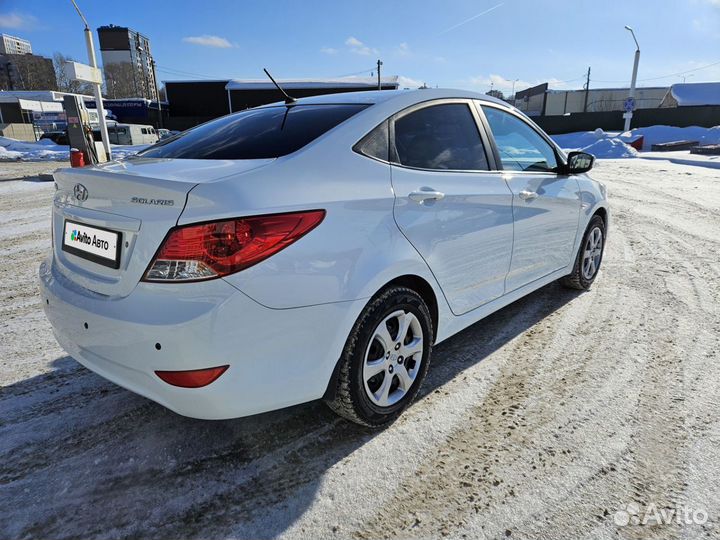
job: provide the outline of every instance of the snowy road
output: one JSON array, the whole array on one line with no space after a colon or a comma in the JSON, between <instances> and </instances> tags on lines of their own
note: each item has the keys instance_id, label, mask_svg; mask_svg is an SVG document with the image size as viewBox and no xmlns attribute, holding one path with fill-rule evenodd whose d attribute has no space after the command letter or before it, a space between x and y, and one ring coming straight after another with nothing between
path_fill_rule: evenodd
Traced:
<instances>
[{"instance_id":1,"label":"snowy road","mask_svg":"<svg viewBox=\"0 0 720 540\"><path fill-rule=\"evenodd\" d=\"M608 184L613 215L604 267L592 291L579 295L553 284L513 304L437 347L419 401L383 433L368 432L337 418L319 403L245 419L209 423L185 419L103 380L62 354L42 314L35 284L36 267L49 244L49 209L53 184L14 181L0 183L0 490L0 538L357 538L623 538L691 538L720 536L720 340L720 173L709 168L637 159L599 162L593 176ZM706 524L616 525L615 514L633 502L642 508L704 510L708 517Z\"/></svg>"}]
</instances>

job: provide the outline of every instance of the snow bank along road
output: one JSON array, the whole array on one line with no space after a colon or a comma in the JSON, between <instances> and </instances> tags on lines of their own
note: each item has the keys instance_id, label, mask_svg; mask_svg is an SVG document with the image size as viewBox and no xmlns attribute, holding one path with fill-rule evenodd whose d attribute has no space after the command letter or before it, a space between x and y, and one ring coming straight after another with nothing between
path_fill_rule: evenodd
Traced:
<instances>
[{"instance_id":1,"label":"snow bank along road","mask_svg":"<svg viewBox=\"0 0 720 540\"><path fill-rule=\"evenodd\" d=\"M600 161L594 175L608 185L614 214L603 271L590 293L576 294L553 284L499 312L436 348L429 376L417 403L386 431L372 434L337 418L318 403L234 421L208 422L185 419L107 382L77 364L57 347L42 314L35 284L37 264L49 243L49 206L54 186L26 181L0 182L0 538L313 538L570 538L717 538L720 534L719 311L720 179L716 170L658 161ZM632 504L640 519L659 516L667 523L636 525L625 511ZM685 525L685 511L699 523Z\"/></svg>"}]
</instances>

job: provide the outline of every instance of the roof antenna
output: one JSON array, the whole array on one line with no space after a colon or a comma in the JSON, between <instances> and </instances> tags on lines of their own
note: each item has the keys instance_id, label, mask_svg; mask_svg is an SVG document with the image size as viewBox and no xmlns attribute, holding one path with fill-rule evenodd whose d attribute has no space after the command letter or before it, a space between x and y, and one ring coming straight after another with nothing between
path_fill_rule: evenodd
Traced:
<instances>
[{"instance_id":1,"label":"roof antenna","mask_svg":"<svg viewBox=\"0 0 720 540\"><path fill-rule=\"evenodd\" d=\"M297 100L286 93L283 89L275 80L268 71L267 69L263 68L265 73L276 87L283 95L285 98L285 104L288 105L294 104Z\"/></svg>"}]
</instances>

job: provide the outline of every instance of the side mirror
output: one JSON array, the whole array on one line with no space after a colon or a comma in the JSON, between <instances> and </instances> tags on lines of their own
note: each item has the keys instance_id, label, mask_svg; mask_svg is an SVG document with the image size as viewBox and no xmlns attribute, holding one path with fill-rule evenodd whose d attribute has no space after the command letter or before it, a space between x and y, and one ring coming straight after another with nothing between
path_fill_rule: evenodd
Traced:
<instances>
[{"instance_id":1,"label":"side mirror","mask_svg":"<svg viewBox=\"0 0 720 540\"><path fill-rule=\"evenodd\" d=\"M569 153L566 170L567 174L579 174L587 172L592 169L595 159L594 155L584 152L575 151Z\"/></svg>"}]
</instances>

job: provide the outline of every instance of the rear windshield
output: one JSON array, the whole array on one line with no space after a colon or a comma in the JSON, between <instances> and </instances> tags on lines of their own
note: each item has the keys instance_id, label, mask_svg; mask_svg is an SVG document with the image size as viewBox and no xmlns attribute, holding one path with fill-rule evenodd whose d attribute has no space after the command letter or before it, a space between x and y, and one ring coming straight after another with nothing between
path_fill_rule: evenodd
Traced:
<instances>
[{"instance_id":1,"label":"rear windshield","mask_svg":"<svg viewBox=\"0 0 720 540\"><path fill-rule=\"evenodd\" d=\"M297 105L289 107L284 106L252 109L229 115L209 122L162 141L139 153L138 157L151 158L204 159L254 159L273 158L289 154L301 148L326 132L368 106L364 104L340 104L338 105Z\"/></svg>"}]
</instances>

